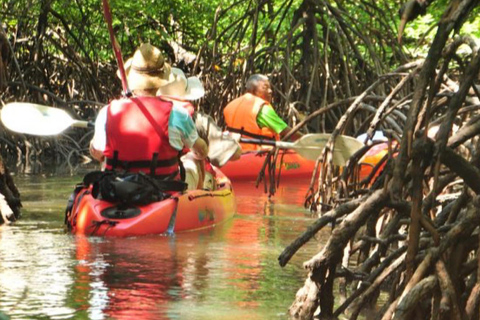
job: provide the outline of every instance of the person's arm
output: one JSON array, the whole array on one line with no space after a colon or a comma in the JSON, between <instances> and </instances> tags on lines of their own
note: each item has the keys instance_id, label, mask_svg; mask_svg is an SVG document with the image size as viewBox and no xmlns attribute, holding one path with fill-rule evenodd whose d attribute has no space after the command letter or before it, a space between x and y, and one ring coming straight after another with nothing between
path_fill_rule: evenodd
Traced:
<instances>
[{"instance_id":1,"label":"person's arm","mask_svg":"<svg viewBox=\"0 0 480 320\"><path fill-rule=\"evenodd\" d=\"M242 150L239 144L238 146L235 151L235 152L229 159L229 161L235 161L240 159L242 154Z\"/></svg>"},{"instance_id":2,"label":"person's arm","mask_svg":"<svg viewBox=\"0 0 480 320\"><path fill-rule=\"evenodd\" d=\"M288 134L289 134L292 129L291 127L287 126L286 128L279 133L281 139L282 139ZM291 141L295 141L303 136L304 135L297 131L288 139Z\"/></svg>"},{"instance_id":3,"label":"person's arm","mask_svg":"<svg viewBox=\"0 0 480 320\"><path fill-rule=\"evenodd\" d=\"M265 104L261 109L257 116L257 123L260 128L266 127L278 134L282 138L292 130L278 115L275 111L271 105ZM294 141L301 137L302 137L302 133L296 132L289 140Z\"/></svg>"},{"instance_id":4,"label":"person's arm","mask_svg":"<svg viewBox=\"0 0 480 320\"><path fill-rule=\"evenodd\" d=\"M180 151L184 146L192 150L194 157L199 160L202 160L206 158L208 153L208 146L204 139L200 138L196 129L195 124L185 108L173 105L169 120L169 141L172 147Z\"/></svg>"},{"instance_id":5,"label":"person's arm","mask_svg":"<svg viewBox=\"0 0 480 320\"><path fill-rule=\"evenodd\" d=\"M198 137L191 148L192 151L195 159L199 160L203 160L207 157L208 153L208 146L206 142L202 138Z\"/></svg>"},{"instance_id":6,"label":"person's arm","mask_svg":"<svg viewBox=\"0 0 480 320\"><path fill-rule=\"evenodd\" d=\"M211 163L218 167L223 166L228 161L234 161L240 159L242 151L240 144L238 143L238 139L236 139L228 132L224 132L216 123L211 116L197 111L194 116L195 124L198 134L208 143L208 156Z\"/></svg>"},{"instance_id":7,"label":"person's arm","mask_svg":"<svg viewBox=\"0 0 480 320\"><path fill-rule=\"evenodd\" d=\"M99 112L95 121L95 127L94 136L90 142L89 148L89 152L92 157L99 162L103 162L105 158L103 152L105 150L106 142L106 131L105 127L106 125L106 121L107 107L103 107Z\"/></svg>"},{"instance_id":8,"label":"person's arm","mask_svg":"<svg viewBox=\"0 0 480 320\"><path fill-rule=\"evenodd\" d=\"M89 151L89 152L93 159L98 160L96 161L103 162L104 160L104 158L103 151L101 151L95 148L93 140L90 142Z\"/></svg>"}]
</instances>

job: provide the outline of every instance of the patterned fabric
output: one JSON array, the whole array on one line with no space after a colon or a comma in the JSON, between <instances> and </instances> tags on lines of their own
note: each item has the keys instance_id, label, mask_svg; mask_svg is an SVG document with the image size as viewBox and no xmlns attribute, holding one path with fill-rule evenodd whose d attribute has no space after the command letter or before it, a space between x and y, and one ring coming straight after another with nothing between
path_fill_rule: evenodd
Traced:
<instances>
[{"instance_id":1,"label":"patterned fabric","mask_svg":"<svg viewBox=\"0 0 480 320\"><path fill-rule=\"evenodd\" d=\"M178 150L183 149L183 145L184 147L191 148L199 137L194 123L192 119L187 110L183 106L178 106L174 104L172 110L170 114L168 130L169 134L169 141L171 146Z\"/></svg>"}]
</instances>

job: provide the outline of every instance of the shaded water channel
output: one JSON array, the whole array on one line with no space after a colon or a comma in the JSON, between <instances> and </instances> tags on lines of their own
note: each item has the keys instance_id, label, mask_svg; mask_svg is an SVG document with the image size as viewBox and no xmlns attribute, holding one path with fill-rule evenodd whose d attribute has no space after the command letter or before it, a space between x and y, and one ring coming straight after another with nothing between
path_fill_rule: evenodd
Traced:
<instances>
[{"instance_id":1,"label":"shaded water channel","mask_svg":"<svg viewBox=\"0 0 480 320\"><path fill-rule=\"evenodd\" d=\"M310 225L313 219L302 205L308 181L282 186L274 198L269 199L251 183L233 184L237 196L238 212L233 219L211 230L178 234L174 237L154 236L121 239L76 236L66 233L64 227L64 208L74 185L82 177L14 177L22 195L23 215L15 225L0 227L0 310L13 319L273 319L288 319L287 310L294 299L295 293L303 284L306 273L302 267L303 262L319 251L321 239L309 243L297 253L285 268L278 266L277 258L284 248Z\"/></svg>"}]
</instances>

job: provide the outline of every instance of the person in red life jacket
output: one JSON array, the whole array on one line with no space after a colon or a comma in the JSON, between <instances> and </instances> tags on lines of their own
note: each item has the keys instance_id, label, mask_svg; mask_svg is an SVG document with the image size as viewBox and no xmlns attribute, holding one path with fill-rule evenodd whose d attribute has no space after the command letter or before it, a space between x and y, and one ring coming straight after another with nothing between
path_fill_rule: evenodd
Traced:
<instances>
[{"instance_id":1,"label":"person in red life jacket","mask_svg":"<svg viewBox=\"0 0 480 320\"><path fill-rule=\"evenodd\" d=\"M212 164L219 168L224 165L229 161L239 160L241 153L241 148L238 142L229 134L221 130L210 116L195 110L194 106L190 101L198 100L205 95L203 86L198 77L191 76L187 78L182 70L177 68L171 68L172 76L175 80L161 86L157 91L157 95L187 109L192 116L198 133L208 144L208 162L200 161L190 153L186 154L182 159L187 174L186 177L188 185L197 185L197 188L210 189L215 189L214 182L214 171L208 166Z\"/></svg>"},{"instance_id":2,"label":"person in red life jacket","mask_svg":"<svg viewBox=\"0 0 480 320\"><path fill-rule=\"evenodd\" d=\"M104 163L106 170L113 170L135 172L142 171L161 179L179 179L179 154L185 148L189 148L193 158L202 160L206 158L208 151L208 147L205 141L199 137L192 119L185 108L156 95L158 88L174 81L171 71L171 66L164 61L159 49L149 44L142 44L135 52L132 58L128 59L125 64L127 80L134 97L117 99L111 101L109 105L101 109L96 119L94 136L90 144L90 153L92 157Z\"/></svg>"},{"instance_id":3,"label":"person in red life jacket","mask_svg":"<svg viewBox=\"0 0 480 320\"><path fill-rule=\"evenodd\" d=\"M267 76L260 74L254 74L247 80L246 87L246 93L230 102L223 110L227 130L238 133L247 138L273 139L277 140L284 137L292 130L277 114L271 104L272 96L272 90L270 82ZM243 151L251 151L261 149L259 145L241 143ZM293 142L303 135L297 132L290 138Z\"/></svg>"}]
</instances>

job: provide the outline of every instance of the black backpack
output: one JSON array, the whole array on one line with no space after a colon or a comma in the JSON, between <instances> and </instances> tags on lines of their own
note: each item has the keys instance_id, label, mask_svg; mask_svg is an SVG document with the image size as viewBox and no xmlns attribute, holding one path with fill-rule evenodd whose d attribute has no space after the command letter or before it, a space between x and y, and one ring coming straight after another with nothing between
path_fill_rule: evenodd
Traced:
<instances>
[{"instance_id":1,"label":"black backpack","mask_svg":"<svg viewBox=\"0 0 480 320\"><path fill-rule=\"evenodd\" d=\"M170 180L158 180L142 172L134 173L121 173L110 171L95 171L86 175L83 182L85 186L93 185L92 190L92 196L97 199L100 199L115 203L126 205L144 205L166 199L170 197L169 191L177 191L182 192L186 190L187 185L184 181Z\"/></svg>"}]
</instances>

